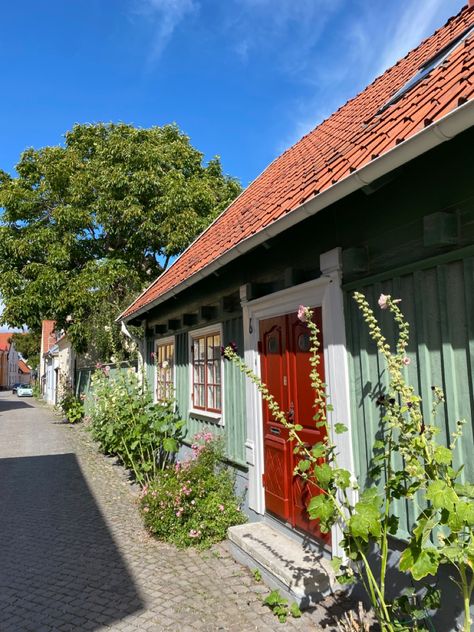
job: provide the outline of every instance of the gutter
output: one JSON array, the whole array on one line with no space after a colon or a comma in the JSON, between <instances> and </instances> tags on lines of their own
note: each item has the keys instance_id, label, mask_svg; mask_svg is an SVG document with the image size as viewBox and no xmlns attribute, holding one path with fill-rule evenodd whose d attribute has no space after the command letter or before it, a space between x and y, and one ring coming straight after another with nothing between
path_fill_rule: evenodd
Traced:
<instances>
[{"instance_id":1,"label":"gutter","mask_svg":"<svg viewBox=\"0 0 474 632\"><path fill-rule=\"evenodd\" d=\"M128 321L175 296L247 252L305 219L315 215L322 210L375 181L399 167L456 136L474 125L474 100L470 100L457 108L438 121L430 125L338 182L315 197L305 202L257 233L245 239L216 259L203 269L198 271L174 287L126 317L118 316L117 321Z\"/></svg>"}]
</instances>

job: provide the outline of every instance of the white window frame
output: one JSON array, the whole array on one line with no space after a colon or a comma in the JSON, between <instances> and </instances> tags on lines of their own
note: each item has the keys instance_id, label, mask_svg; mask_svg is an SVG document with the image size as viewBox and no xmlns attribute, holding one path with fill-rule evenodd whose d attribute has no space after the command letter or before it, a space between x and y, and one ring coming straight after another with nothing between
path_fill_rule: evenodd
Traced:
<instances>
[{"instance_id":1,"label":"white window frame","mask_svg":"<svg viewBox=\"0 0 474 632\"><path fill-rule=\"evenodd\" d=\"M158 374L158 368L156 364L156 355L158 346L165 345L173 344L173 372L172 377L173 387L174 393L176 390L176 343L175 336L170 336L163 338L154 338L154 345L153 349L154 355L153 364L154 362L154 386L153 397L154 403L158 403L162 400L158 400L157 396Z\"/></svg>"},{"instance_id":2,"label":"white window frame","mask_svg":"<svg viewBox=\"0 0 474 632\"><path fill-rule=\"evenodd\" d=\"M219 425L224 425L224 361L221 357L221 412L214 412L197 408L194 407L193 396L193 387L194 383L193 368L193 343L194 339L211 334L219 334L221 343L223 345L223 338L222 323L217 323L201 328L188 331L188 347L189 369L189 415L195 418L213 422Z\"/></svg>"}]
</instances>

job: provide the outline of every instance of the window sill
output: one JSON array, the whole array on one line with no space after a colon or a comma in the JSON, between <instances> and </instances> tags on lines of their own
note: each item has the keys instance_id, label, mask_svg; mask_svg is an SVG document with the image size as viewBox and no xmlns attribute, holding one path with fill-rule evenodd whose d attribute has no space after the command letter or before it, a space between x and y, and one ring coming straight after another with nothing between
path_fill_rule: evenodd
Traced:
<instances>
[{"instance_id":1,"label":"window sill","mask_svg":"<svg viewBox=\"0 0 474 632\"><path fill-rule=\"evenodd\" d=\"M189 411L189 416L200 420L209 422L214 423L217 425L223 425L223 416L222 412L220 413L216 413L208 411L191 408Z\"/></svg>"}]
</instances>

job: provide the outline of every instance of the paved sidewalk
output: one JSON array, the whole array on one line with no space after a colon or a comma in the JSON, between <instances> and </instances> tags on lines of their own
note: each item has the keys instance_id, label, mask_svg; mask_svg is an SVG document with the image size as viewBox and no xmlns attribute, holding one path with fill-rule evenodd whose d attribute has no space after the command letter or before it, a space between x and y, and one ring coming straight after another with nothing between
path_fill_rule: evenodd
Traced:
<instances>
[{"instance_id":1,"label":"paved sidewalk","mask_svg":"<svg viewBox=\"0 0 474 632\"><path fill-rule=\"evenodd\" d=\"M32 401L0 392L0 632L98 631L105 630L129 632L180 631L230 631L235 632L279 630L336 630L326 607L338 610L330 600L313 612L298 620L289 619L285 627L260 602L269 590L254 580L251 574L231 559L224 544L204 553L188 550L179 550L151 539L141 524L132 488L125 478L123 470L111 460L99 454L85 428L65 425L50 410Z\"/></svg>"}]
</instances>

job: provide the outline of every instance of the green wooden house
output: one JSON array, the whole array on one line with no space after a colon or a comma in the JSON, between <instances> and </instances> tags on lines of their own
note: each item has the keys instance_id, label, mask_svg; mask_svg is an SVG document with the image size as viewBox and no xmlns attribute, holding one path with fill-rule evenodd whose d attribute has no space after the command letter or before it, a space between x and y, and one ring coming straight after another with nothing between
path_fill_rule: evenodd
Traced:
<instances>
[{"instance_id":1,"label":"green wooden house","mask_svg":"<svg viewBox=\"0 0 474 632\"><path fill-rule=\"evenodd\" d=\"M468 420L456 453L457 464L465 464L465 476L473 480L474 332L474 85L474 9L467 5L460 13L272 163L190 247L120 317L125 324L145 324L147 335L143 356L151 383L156 383L151 352L171 363L179 411L188 421L188 439L204 428L224 437L228 459L237 471L240 488L247 488L246 505L249 518L291 531L295 538L310 536L327 556L338 549L338 533L324 538L305 516L305 490L293 476L293 457L283 429L269 417L255 388L221 357L220 347L234 341L248 365L263 376L289 415L303 425L309 442L317 436L311 424L309 381L305 378L308 350L307 334L295 316L299 303L313 307L322 326L324 375L335 408L330 421L344 421L350 432L336 436L342 460L364 486L380 415L374 402L383 390L386 376L351 295L354 290L363 291L375 308L380 292L402 298L401 306L411 325L410 364L406 371L429 407L433 383L444 387L447 402L438 420L446 440L460 417ZM402 502L399 507L401 539L409 531L412 516Z\"/></svg>"}]
</instances>

